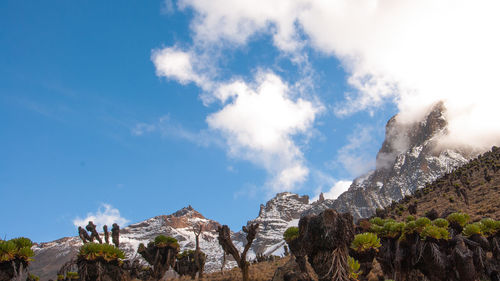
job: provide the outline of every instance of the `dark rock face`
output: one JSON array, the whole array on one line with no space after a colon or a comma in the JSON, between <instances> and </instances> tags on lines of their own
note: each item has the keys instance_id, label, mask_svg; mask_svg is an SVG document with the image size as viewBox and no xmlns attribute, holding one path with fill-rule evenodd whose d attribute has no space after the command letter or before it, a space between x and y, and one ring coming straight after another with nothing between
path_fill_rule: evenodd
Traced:
<instances>
[{"instance_id":1,"label":"dark rock face","mask_svg":"<svg viewBox=\"0 0 500 281\"><path fill-rule=\"evenodd\" d=\"M445 109L442 103L437 103L422 121L414 123L399 123L397 114L387 122L385 140L377 156L375 170L355 179L349 189L335 200L326 200L317 203L305 214L318 213L327 208L333 208L340 212L349 212L353 215L355 220L373 215L376 209L385 207L393 201L397 201L409 194L457 167L463 165L475 155L471 152L462 151L455 149L437 149L437 140L439 136L446 134L447 123L444 115Z\"/></svg>"},{"instance_id":2,"label":"dark rock face","mask_svg":"<svg viewBox=\"0 0 500 281\"><path fill-rule=\"evenodd\" d=\"M306 256L313 269L318 276L318 280L334 280L345 281L349 280L348 252L348 248L354 237L354 228L352 216L348 213L339 214L334 209L328 209L317 215L309 215L301 218L299 222L299 237L292 240L289 244L291 251L296 258L296 260L302 273L306 273Z\"/></svg>"}]
</instances>

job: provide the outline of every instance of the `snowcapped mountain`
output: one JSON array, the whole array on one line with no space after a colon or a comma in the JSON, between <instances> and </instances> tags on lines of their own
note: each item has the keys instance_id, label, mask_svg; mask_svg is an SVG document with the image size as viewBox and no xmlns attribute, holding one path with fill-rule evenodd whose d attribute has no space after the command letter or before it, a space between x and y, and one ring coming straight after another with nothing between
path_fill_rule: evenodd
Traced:
<instances>
[{"instance_id":1,"label":"snowcapped mountain","mask_svg":"<svg viewBox=\"0 0 500 281\"><path fill-rule=\"evenodd\" d=\"M457 149L443 148L438 145L438 138L446 133L447 123L445 116L445 109L443 103L437 103L422 121L413 123L400 123L396 115L387 122L385 140L377 156L375 169L355 179L349 189L334 200L327 200L311 208L307 213L318 213L327 208L333 208L342 212L350 212L357 219L370 216L375 212L376 208L381 208L410 194L415 190L422 187L448 172L464 164L477 155L477 153Z\"/></svg>"},{"instance_id":2,"label":"snowcapped mountain","mask_svg":"<svg viewBox=\"0 0 500 281\"><path fill-rule=\"evenodd\" d=\"M219 245L217 239L217 228L220 224L214 220L207 219L190 206L178 211L170 215L163 215L151 218L141 222L127 226L120 231L120 247L126 254L127 258L136 258L143 259L137 254L137 249L140 243L146 244L160 234L173 237L177 239L181 247L181 251L195 248L195 236L192 229L195 224L203 224L203 232L200 237L200 247L203 252L208 253L205 268L206 271L211 271L220 270L222 254L222 249ZM34 262L29 266L31 272L40 276L42 280L54 279L59 268L65 263L75 257L82 243L79 237L67 237L51 242L38 244L33 248L35 252ZM235 266L230 261L225 266L230 267Z\"/></svg>"},{"instance_id":3,"label":"snowcapped mountain","mask_svg":"<svg viewBox=\"0 0 500 281\"><path fill-rule=\"evenodd\" d=\"M328 208L333 208L342 212L350 212L356 219L372 215L376 210L402 198L408 194L472 159L478 153L447 148L440 148L437 144L438 138L446 132L445 107L441 104L437 104L422 121L409 124L399 122L396 116L390 119L386 126L386 137L381 149L378 153L375 170L355 179L349 189L334 200L325 199L321 197L318 201L310 203L308 195L301 196L288 192L280 193L260 207L260 211L257 218L248 222L248 224L259 223L259 231L247 256L250 261L258 254L271 255L282 255L284 251L283 233L288 227L297 225L301 216L313 213L318 213ZM158 216L123 228L120 235L121 248L125 251L128 258L139 258L135 253L140 242L146 244L160 234L174 237L178 240L182 250L195 249L195 238L192 228L196 223L204 224L204 231L200 238L200 249L207 254L206 272L220 270L223 252L217 241L217 228L220 224L204 217L190 206L169 215ZM40 276L42 281L54 278L59 267L76 256L78 249L82 244L78 237L69 237L50 242L34 246L35 260L31 266L31 272ZM246 242L245 233L240 231L233 233L234 244L241 250ZM228 257L226 268L233 267L237 264Z\"/></svg>"}]
</instances>

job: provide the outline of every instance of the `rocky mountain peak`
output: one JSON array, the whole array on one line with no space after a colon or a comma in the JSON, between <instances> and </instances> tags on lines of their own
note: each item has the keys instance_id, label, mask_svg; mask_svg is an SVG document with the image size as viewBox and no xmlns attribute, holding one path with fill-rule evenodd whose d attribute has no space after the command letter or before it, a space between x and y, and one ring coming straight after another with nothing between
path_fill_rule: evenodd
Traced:
<instances>
[{"instance_id":1,"label":"rocky mountain peak","mask_svg":"<svg viewBox=\"0 0 500 281\"><path fill-rule=\"evenodd\" d=\"M377 155L375 169L355 179L349 189L335 200L326 200L321 203L316 202L306 213L318 213L327 208L333 208L342 212L351 212L355 219L371 216L377 208L381 208L399 199L450 171L455 168L464 164L474 156L456 149L446 148L436 149L437 141L441 135L446 134L447 124L445 117L446 108L441 101L432 107L422 120L415 122L403 122L398 119L398 115L391 118L386 125L385 139Z\"/></svg>"},{"instance_id":2,"label":"rocky mountain peak","mask_svg":"<svg viewBox=\"0 0 500 281\"><path fill-rule=\"evenodd\" d=\"M197 211L190 205L177 211L170 215L166 215L162 216L163 221L164 219L164 224L169 226L169 227L178 229L183 228L192 228L196 224L202 224L204 229L210 231L216 231L218 226L220 225L219 223L206 219L201 213Z\"/></svg>"},{"instance_id":3,"label":"rocky mountain peak","mask_svg":"<svg viewBox=\"0 0 500 281\"><path fill-rule=\"evenodd\" d=\"M408 123L408 122L400 122L397 114L387 122L386 128L385 139L376 157L376 171L383 170L390 170L399 155L407 151L411 148L418 147L423 145L435 136L445 132L447 122L444 116L446 109L443 103L440 102L432 107L424 119L420 121Z\"/></svg>"},{"instance_id":4,"label":"rocky mountain peak","mask_svg":"<svg viewBox=\"0 0 500 281\"><path fill-rule=\"evenodd\" d=\"M175 212L171 215L170 216L178 217L187 216L185 215L194 216L201 216L201 218L204 218L200 213L193 209L191 205L188 205L188 206L181 209Z\"/></svg>"}]
</instances>

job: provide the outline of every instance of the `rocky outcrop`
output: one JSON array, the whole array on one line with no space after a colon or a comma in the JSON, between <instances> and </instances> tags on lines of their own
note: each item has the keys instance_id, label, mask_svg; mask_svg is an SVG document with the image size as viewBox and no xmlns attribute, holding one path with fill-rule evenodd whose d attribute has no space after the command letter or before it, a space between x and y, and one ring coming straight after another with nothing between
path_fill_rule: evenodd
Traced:
<instances>
[{"instance_id":1,"label":"rocky outcrop","mask_svg":"<svg viewBox=\"0 0 500 281\"><path fill-rule=\"evenodd\" d=\"M346 281L350 280L348 263L349 247L354 237L354 228L352 215L348 213L341 214L332 209L328 209L317 215L310 215L302 217L299 222L299 232L298 237L288 240L291 252L294 255L302 274L307 273L307 260L311 265L320 281L335 280L342 281ZM308 280L313 280L309 276Z\"/></svg>"}]
</instances>

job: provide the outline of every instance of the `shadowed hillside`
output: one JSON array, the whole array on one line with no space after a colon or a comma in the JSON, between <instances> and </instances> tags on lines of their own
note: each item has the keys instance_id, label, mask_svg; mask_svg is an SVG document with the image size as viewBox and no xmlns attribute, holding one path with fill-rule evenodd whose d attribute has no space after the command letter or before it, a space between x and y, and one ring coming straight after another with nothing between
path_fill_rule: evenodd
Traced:
<instances>
[{"instance_id":1,"label":"shadowed hillside","mask_svg":"<svg viewBox=\"0 0 500 281\"><path fill-rule=\"evenodd\" d=\"M489 217L495 219L500 219L500 148L494 146L491 151L485 153L472 160L466 164L439 178L435 181L416 191L413 195L404 197L400 202L392 204L385 209L387 217L402 218L410 214L412 207L416 207L416 215L422 216L433 209L440 215L446 212L460 211L470 214L472 220L475 221L485 217Z\"/></svg>"}]
</instances>

